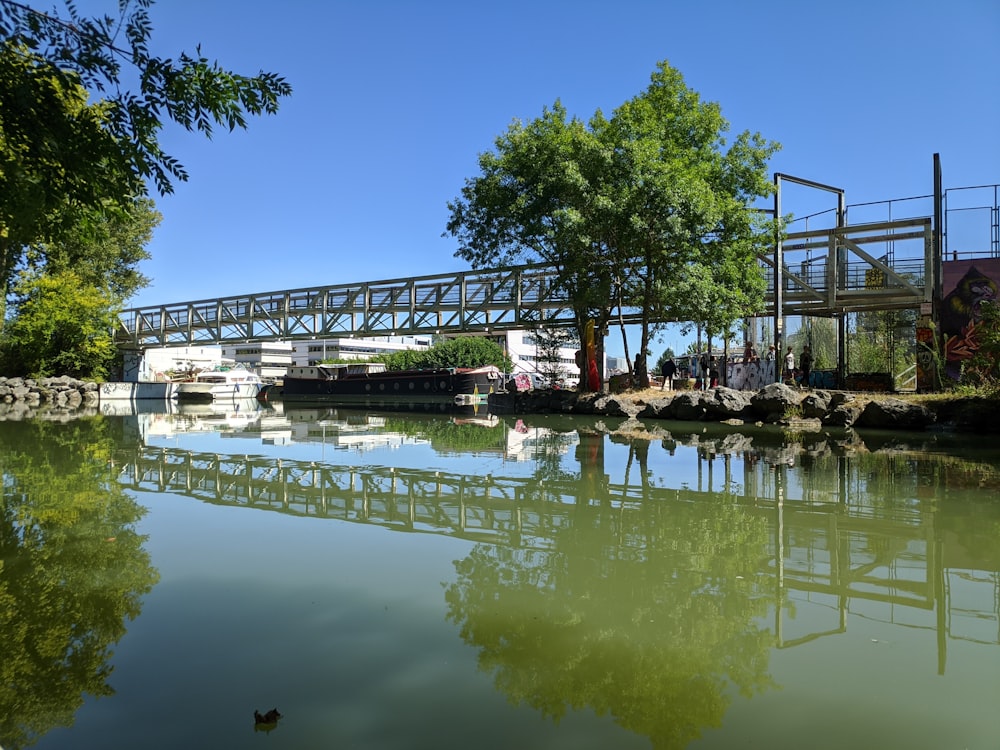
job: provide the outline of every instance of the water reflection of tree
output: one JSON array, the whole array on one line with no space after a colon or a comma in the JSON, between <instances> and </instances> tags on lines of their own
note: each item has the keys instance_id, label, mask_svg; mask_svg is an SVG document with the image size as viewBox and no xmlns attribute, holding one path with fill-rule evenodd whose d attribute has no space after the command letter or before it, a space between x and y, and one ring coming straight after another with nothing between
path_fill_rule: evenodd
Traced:
<instances>
[{"instance_id":1,"label":"water reflection of tree","mask_svg":"<svg viewBox=\"0 0 1000 750\"><path fill-rule=\"evenodd\" d=\"M31 745L55 726L70 726L85 694L102 697L114 692L109 684L111 648L125 633L125 620L138 616L141 596L150 591L158 576L133 527L145 511L108 478L113 442L106 420L80 419L64 424L34 421L8 422L0 432L0 470L3 480L4 503L0 516L0 638L4 652L0 676L0 738L7 749Z\"/></svg>"},{"instance_id":2,"label":"water reflection of tree","mask_svg":"<svg viewBox=\"0 0 1000 750\"><path fill-rule=\"evenodd\" d=\"M405 418L387 418L385 424L385 432L396 432L429 440L433 449L440 452L454 452L459 453L486 450L503 451L506 426L502 420L494 424L478 424L473 421L443 417L426 417L418 420L412 417Z\"/></svg>"},{"instance_id":3,"label":"water reflection of tree","mask_svg":"<svg viewBox=\"0 0 1000 750\"><path fill-rule=\"evenodd\" d=\"M729 702L729 684L748 696L773 685L767 670L771 636L756 623L768 610L771 596L754 581L761 550L767 546L767 522L749 515L726 495L704 495L698 505L646 503L631 506L627 515L614 507L593 466L582 470L579 497L563 527L553 530L549 549L516 549L479 545L456 565L458 579L446 589L449 619L461 626L462 638L480 650L479 667L494 674L497 687L514 703L524 702L557 721L567 710L589 707L599 714L611 714L622 727L650 738L656 748L681 748L700 735L702 728L719 726ZM595 461L595 446L587 444L578 455Z\"/></svg>"},{"instance_id":4,"label":"water reflection of tree","mask_svg":"<svg viewBox=\"0 0 1000 750\"><path fill-rule=\"evenodd\" d=\"M569 447L578 440L576 430L540 429L534 440L532 453L533 469L532 475L543 483L538 486L539 497L548 493L543 490L545 481L566 480L576 476L562 465ZM529 492L529 497L535 497Z\"/></svg>"}]
</instances>

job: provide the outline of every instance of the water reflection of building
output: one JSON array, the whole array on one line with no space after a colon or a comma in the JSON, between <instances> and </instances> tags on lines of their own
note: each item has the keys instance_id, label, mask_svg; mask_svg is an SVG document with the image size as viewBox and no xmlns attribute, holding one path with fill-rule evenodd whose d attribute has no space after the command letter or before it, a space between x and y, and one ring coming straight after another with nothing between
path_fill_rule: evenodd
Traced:
<instances>
[{"instance_id":1,"label":"water reflection of building","mask_svg":"<svg viewBox=\"0 0 1000 750\"><path fill-rule=\"evenodd\" d=\"M259 439L263 445L279 446L296 444L321 443L336 449L364 451L429 443L418 433L400 432L389 429L387 412L374 413L333 407L298 408L286 411L281 402L265 406L253 400L186 405L167 402L137 413L134 404L111 402L101 410L108 416L132 416L137 422L140 439L173 436L189 432L217 432L225 439ZM531 461L542 455L566 455L578 439L575 432L557 432L544 427L527 426L521 419L509 426L494 414L457 413L453 415L435 415L451 424L495 431L495 444L477 448L482 453L496 453L511 461Z\"/></svg>"},{"instance_id":2,"label":"water reflection of building","mask_svg":"<svg viewBox=\"0 0 1000 750\"><path fill-rule=\"evenodd\" d=\"M200 403L180 404L168 401L161 404L163 409L142 414L143 435L166 437L181 433L202 432L237 433L245 431L260 422L263 414L257 401L253 399L232 399ZM112 402L109 406L113 409L116 405Z\"/></svg>"},{"instance_id":3,"label":"water reflection of building","mask_svg":"<svg viewBox=\"0 0 1000 750\"><path fill-rule=\"evenodd\" d=\"M512 426L507 427L504 451L505 459L513 461L530 461L538 458L540 454L555 454L564 455L569 453L572 447L576 445L579 440L577 433L557 433L548 428L531 426L525 424L523 420L517 419Z\"/></svg>"}]
</instances>

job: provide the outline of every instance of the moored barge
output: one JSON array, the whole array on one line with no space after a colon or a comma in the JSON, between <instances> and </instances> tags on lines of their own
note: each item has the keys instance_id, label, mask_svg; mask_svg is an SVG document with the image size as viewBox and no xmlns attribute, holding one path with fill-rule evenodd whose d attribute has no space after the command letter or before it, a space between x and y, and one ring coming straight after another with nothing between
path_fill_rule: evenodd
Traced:
<instances>
[{"instance_id":1,"label":"moored barge","mask_svg":"<svg viewBox=\"0 0 1000 750\"><path fill-rule=\"evenodd\" d=\"M260 393L263 401L279 400L289 403L317 403L376 406L401 406L424 405L460 406L485 404L490 393L499 390L503 381L501 371L495 365L476 368L445 368L389 371L382 362L353 362L348 363L289 367L281 383L266 388Z\"/></svg>"}]
</instances>

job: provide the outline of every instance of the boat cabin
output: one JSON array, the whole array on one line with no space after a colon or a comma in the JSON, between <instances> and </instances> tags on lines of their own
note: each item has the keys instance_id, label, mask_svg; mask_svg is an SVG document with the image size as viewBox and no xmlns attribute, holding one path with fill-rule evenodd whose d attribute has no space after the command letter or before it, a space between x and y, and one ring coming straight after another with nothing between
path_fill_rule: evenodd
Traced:
<instances>
[{"instance_id":1,"label":"boat cabin","mask_svg":"<svg viewBox=\"0 0 1000 750\"><path fill-rule=\"evenodd\" d=\"M349 362L351 363L324 364L313 366L294 366L287 369L285 377L297 379L316 380L335 380L348 377L358 377L386 372L386 364L379 362Z\"/></svg>"}]
</instances>

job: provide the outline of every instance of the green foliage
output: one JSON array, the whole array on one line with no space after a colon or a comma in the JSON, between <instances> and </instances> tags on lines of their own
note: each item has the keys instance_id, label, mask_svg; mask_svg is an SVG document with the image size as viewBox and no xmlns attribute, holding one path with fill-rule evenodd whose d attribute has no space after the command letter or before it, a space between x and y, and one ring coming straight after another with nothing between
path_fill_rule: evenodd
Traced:
<instances>
[{"instance_id":1,"label":"green foliage","mask_svg":"<svg viewBox=\"0 0 1000 750\"><path fill-rule=\"evenodd\" d=\"M161 193L172 192L172 180L187 180L187 174L175 159L163 152L157 140L164 118L211 136L216 124L230 129L245 128L247 115L276 114L280 98L291 94L291 86L278 75L262 72L250 77L228 71L201 54L200 46L194 57L184 52L170 59L150 55L152 28L149 10L154 0L136 0L120 3L120 17L82 18L73 2L65 2L66 17L40 12L14 0L0 0L0 31L15 45L35 51L40 65L53 73L77 80L85 87L105 96L105 129L116 145L107 155L126 166L136 180L152 179ZM123 64L135 69L138 90L127 89L122 79ZM123 40L129 47L123 50L115 45Z\"/></svg>"},{"instance_id":2,"label":"green foliage","mask_svg":"<svg viewBox=\"0 0 1000 750\"><path fill-rule=\"evenodd\" d=\"M81 18L74 3L66 0L64 18L55 10L43 13L15 0L0 0L0 269L0 307L5 303L8 289L28 247L56 243L68 227L80 227L79 211L104 212L118 208L127 212L137 196L145 196L149 180L162 195L173 191L173 181L188 179L182 166L159 147L158 136L165 119L211 136L214 125L245 128L246 116L277 112L279 99L292 93L285 80L268 72L248 77L229 72L200 54L161 58L149 54L152 28L148 12L153 0L119 2L120 17ZM115 293L140 281L134 270L132 279L104 279L100 284ZM124 79L137 80L137 90L128 89ZM103 98L88 105L88 91ZM115 46L125 41L127 50Z\"/></svg>"},{"instance_id":3,"label":"green foliage","mask_svg":"<svg viewBox=\"0 0 1000 750\"><path fill-rule=\"evenodd\" d=\"M103 210L77 210L72 215L75 219L57 241L32 246L29 250L27 261L30 267L50 273L76 272L87 283L99 286L106 285L111 296L117 303L123 303L138 291L149 285L149 279L138 271L139 264L151 257L146 248L162 218L150 199L142 198L118 206L110 205Z\"/></svg>"},{"instance_id":4,"label":"green foliage","mask_svg":"<svg viewBox=\"0 0 1000 750\"><path fill-rule=\"evenodd\" d=\"M475 367L494 365L505 371L510 371L512 364L509 358L497 343L481 337L465 336L443 341L426 350L406 350L376 357L377 361L384 361L389 370L426 369L464 367Z\"/></svg>"},{"instance_id":5,"label":"green foliage","mask_svg":"<svg viewBox=\"0 0 1000 750\"><path fill-rule=\"evenodd\" d=\"M813 357L812 369L816 370L836 368L838 361L838 334L836 324L832 319L811 317L806 319L802 327L785 337L786 346L792 346L798 363L803 347L809 344ZM884 372L879 370L865 370L869 372Z\"/></svg>"},{"instance_id":6,"label":"green foliage","mask_svg":"<svg viewBox=\"0 0 1000 750\"><path fill-rule=\"evenodd\" d=\"M988 394L1000 392L1000 303L993 301L983 301L979 308L979 317L974 326L974 337L977 347L972 357L964 363L962 370L961 384L975 387Z\"/></svg>"},{"instance_id":7,"label":"green foliage","mask_svg":"<svg viewBox=\"0 0 1000 750\"><path fill-rule=\"evenodd\" d=\"M916 355L914 340L917 313L913 310L891 310L887 311L873 311L856 314L854 331L849 332L848 349L848 369L852 372L887 373L895 374L903 371L914 363Z\"/></svg>"},{"instance_id":8,"label":"green foliage","mask_svg":"<svg viewBox=\"0 0 1000 750\"><path fill-rule=\"evenodd\" d=\"M803 414L801 405L797 404L795 405L791 405L786 408L783 414L783 418L787 420L797 420L802 418Z\"/></svg>"},{"instance_id":9,"label":"green foliage","mask_svg":"<svg viewBox=\"0 0 1000 750\"><path fill-rule=\"evenodd\" d=\"M110 682L112 647L126 633L126 621L138 617L143 599L159 578L143 545L145 538L135 532L144 511L119 485L109 480L108 467L113 461L111 423L97 417L64 423L32 420L6 422L0 436L3 476L3 502L0 506L0 637L5 654L0 664L0 733L5 747L20 748L34 743L56 726L70 726L86 697L113 695Z\"/></svg>"},{"instance_id":10,"label":"green foliage","mask_svg":"<svg viewBox=\"0 0 1000 750\"><path fill-rule=\"evenodd\" d=\"M104 107L87 105L87 94L74 75L64 73L7 39L0 46L0 306L3 302L14 273L28 245L50 241L76 222L76 213L83 205L101 209L106 195L132 195L142 187L117 159L115 138L107 129Z\"/></svg>"},{"instance_id":11,"label":"green foliage","mask_svg":"<svg viewBox=\"0 0 1000 750\"><path fill-rule=\"evenodd\" d=\"M85 280L72 270L53 274L28 274L17 283L16 291L20 299L16 318L4 329L0 338L0 367L7 374L36 376L67 375L80 378L100 380L106 377L116 352L111 335L117 320L115 301L107 291Z\"/></svg>"},{"instance_id":12,"label":"green foliage","mask_svg":"<svg viewBox=\"0 0 1000 750\"><path fill-rule=\"evenodd\" d=\"M541 116L526 124L515 122L495 141L495 151L479 155L480 176L467 179L459 198L447 204L451 213L446 230L460 242L456 254L478 268L525 262L544 262L559 269L553 291L565 293L572 305L581 343L586 322L592 317L601 331L609 319L613 287L612 248L606 233L600 231L598 216L603 200L599 193L601 178L609 171L608 156L590 128L576 118L568 119L566 110L558 100L551 109L545 108Z\"/></svg>"},{"instance_id":13,"label":"green foliage","mask_svg":"<svg viewBox=\"0 0 1000 750\"><path fill-rule=\"evenodd\" d=\"M751 206L756 199L774 192L767 170L767 160L779 146L755 134L741 133L727 151L724 136L729 127L717 103L702 102L698 94L687 87L680 73L662 61L652 76L648 89L617 109L603 134L605 146L616 153L614 188L616 211L614 219L625 303L639 310L642 316L640 349L645 351L658 324L670 320L692 321L713 332L725 331L735 320L761 310L766 284L757 257L773 239L773 227ZM644 376L640 357L638 379Z\"/></svg>"},{"instance_id":14,"label":"green foliage","mask_svg":"<svg viewBox=\"0 0 1000 750\"><path fill-rule=\"evenodd\" d=\"M637 308L642 316L641 352L648 351L650 336L657 324L671 320L693 320L715 331L761 308L765 284L756 253L773 239L773 228L751 208L752 201L773 191L765 162L778 147L755 134L742 133L726 151L723 135L729 127L716 104L705 104L684 84L680 74L664 62L657 67L648 90L618 108L609 121L598 110L588 123L569 117L559 101L528 124L516 122L495 142L495 150L479 155L480 175L467 180L459 198L448 204L451 215L446 230L460 242L456 254L478 268L518 262L544 262L558 268L556 288L568 297L581 338L587 320L594 319L597 330L604 330L615 306ZM642 380L646 357L639 357Z\"/></svg>"}]
</instances>

